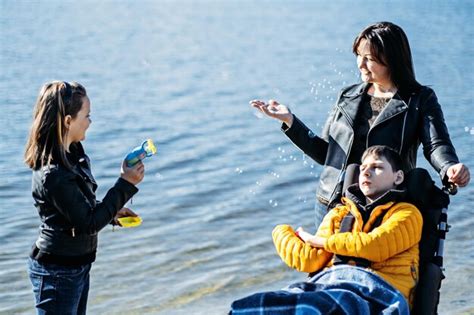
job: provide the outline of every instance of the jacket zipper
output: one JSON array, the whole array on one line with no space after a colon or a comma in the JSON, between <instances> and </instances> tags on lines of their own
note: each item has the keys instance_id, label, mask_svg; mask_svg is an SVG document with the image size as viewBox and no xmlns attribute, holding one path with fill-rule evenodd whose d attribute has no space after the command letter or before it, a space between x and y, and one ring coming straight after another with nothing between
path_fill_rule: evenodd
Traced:
<instances>
[{"instance_id":1,"label":"jacket zipper","mask_svg":"<svg viewBox=\"0 0 474 315\"><path fill-rule=\"evenodd\" d=\"M350 151L351 151L353 143L354 137L353 135L351 143L350 141L349 148L347 155L346 153L346 156L345 161L341 166L341 170L337 180L336 186L334 188L328 201L328 204L332 202L341 179L345 175L345 171L344 168L348 161ZM350 118L349 117L342 107L338 105L338 107L340 111L346 119L353 131L354 128Z\"/></svg>"},{"instance_id":2,"label":"jacket zipper","mask_svg":"<svg viewBox=\"0 0 474 315\"><path fill-rule=\"evenodd\" d=\"M407 108L408 106L406 113L405 111L405 115L403 123L402 133L401 138L401 142L399 154L400 154L401 156L404 142L404 136L406 124L406 122L409 110L409 106L412 98L411 95L408 101Z\"/></svg>"}]
</instances>

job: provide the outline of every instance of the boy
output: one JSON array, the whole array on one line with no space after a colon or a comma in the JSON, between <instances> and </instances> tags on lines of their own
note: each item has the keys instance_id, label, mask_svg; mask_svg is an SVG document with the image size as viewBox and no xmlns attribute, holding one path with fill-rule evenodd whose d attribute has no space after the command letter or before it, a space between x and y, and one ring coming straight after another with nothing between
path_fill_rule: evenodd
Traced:
<instances>
[{"instance_id":1,"label":"boy","mask_svg":"<svg viewBox=\"0 0 474 315\"><path fill-rule=\"evenodd\" d=\"M316 234L312 235L300 228L295 232L289 225L278 225L273 232L273 240L278 253L284 262L289 266L303 272L319 272L308 282L294 285L285 291L270 293L262 293L234 302L232 313L237 314L239 309L252 305L253 301L258 301L260 310L281 313L291 313L303 308L313 309L315 313L344 313L349 309L349 313L381 313L408 313L407 301L412 304L412 295L418 280L418 268L419 256L418 243L421 239L422 217L418 209L410 203L398 202L404 198L404 191L396 189L404 180L400 156L387 146L372 146L364 152L360 168L359 183L349 187L342 199L342 205L335 207L325 217Z\"/></svg>"}]
</instances>

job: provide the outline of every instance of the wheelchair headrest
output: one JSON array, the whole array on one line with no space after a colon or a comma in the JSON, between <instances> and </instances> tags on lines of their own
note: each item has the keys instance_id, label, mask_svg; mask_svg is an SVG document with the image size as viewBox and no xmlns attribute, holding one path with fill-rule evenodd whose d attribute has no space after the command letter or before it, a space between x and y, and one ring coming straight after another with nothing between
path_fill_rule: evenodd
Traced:
<instances>
[{"instance_id":1,"label":"wheelchair headrest","mask_svg":"<svg viewBox=\"0 0 474 315\"><path fill-rule=\"evenodd\" d=\"M436 186L427 170L420 168L414 168L405 175L405 179L401 187L406 189L407 193L407 199L406 201L411 203L418 207L421 211L436 208L446 208L449 204L449 196ZM345 192L349 186L355 183L358 183L358 177L360 172L359 168L360 164L351 164L346 168L343 186L343 191Z\"/></svg>"}]
</instances>

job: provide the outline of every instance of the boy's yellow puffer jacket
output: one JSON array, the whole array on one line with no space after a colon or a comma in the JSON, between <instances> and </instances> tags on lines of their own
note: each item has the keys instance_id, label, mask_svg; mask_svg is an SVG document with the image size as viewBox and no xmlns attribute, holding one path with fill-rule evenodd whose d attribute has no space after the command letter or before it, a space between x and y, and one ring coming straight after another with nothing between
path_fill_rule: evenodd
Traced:
<instances>
[{"instance_id":1,"label":"boy's yellow puffer jacket","mask_svg":"<svg viewBox=\"0 0 474 315\"><path fill-rule=\"evenodd\" d=\"M347 198L341 198L344 204L331 210L325 217L316 234L321 237L326 238L324 249L313 247L303 242L289 225L280 225L275 228L272 233L275 246L279 255L288 266L303 272L315 272L332 265L333 254L363 258L372 262L370 268L399 290L412 305L411 294L418 280L419 249L418 244L421 238L422 224L422 216L418 209L411 204L402 202L398 203L391 202L375 207L364 226L362 217L354 202ZM355 218L351 232L338 233L342 219L350 211ZM379 215L383 216L382 223L377 227L371 228Z\"/></svg>"}]
</instances>

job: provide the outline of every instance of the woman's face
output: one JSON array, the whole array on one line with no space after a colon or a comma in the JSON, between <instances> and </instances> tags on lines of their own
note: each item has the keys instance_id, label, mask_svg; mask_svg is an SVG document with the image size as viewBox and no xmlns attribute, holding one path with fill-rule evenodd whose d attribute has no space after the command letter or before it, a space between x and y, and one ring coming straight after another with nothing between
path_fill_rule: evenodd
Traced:
<instances>
[{"instance_id":1,"label":"woman's face","mask_svg":"<svg viewBox=\"0 0 474 315\"><path fill-rule=\"evenodd\" d=\"M70 143L77 142L84 140L86 131L89 127L91 122L90 115L90 103L89 99L86 95L83 99L82 106L80 110L77 114L75 118L71 119L69 126L68 133L68 139Z\"/></svg>"},{"instance_id":2,"label":"woman's face","mask_svg":"<svg viewBox=\"0 0 474 315\"><path fill-rule=\"evenodd\" d=\"M393 84L390 78L389 68L379 62L371 53L370 48L370 43L366 39L362 39L359 44L357 48L357 65L360 71L362 80L365 82L378 84L384 86L389 86Z\"/></svg>"}]
</instances>

